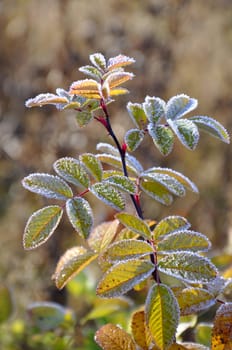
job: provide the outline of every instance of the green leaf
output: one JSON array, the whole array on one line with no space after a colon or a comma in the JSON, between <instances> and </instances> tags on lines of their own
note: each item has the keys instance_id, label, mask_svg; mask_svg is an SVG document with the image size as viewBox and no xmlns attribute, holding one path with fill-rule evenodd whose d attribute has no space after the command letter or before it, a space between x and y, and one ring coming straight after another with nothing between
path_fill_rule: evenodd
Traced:
<instances>
[{"instance_id":1,"label":"green leaf","mask_svg":"<svg viewBox=\"0 0 232 350\"><path fill-rule=\"evenodd\" d=\"M129 102L127 105L127 110L129 114L129 115L136 126L137 127L142 130L146 128L148 121L147 117L144 111L142 104L134 103Z\"/></svg>"},{"instance_id":2,"label":"green leaf","mask_svg":"<svg viewBox=\"0 0 232 350\"><path fill-rule=\"evenodd\" d=\"M92 210L89 204L84 198L80 197L76 197L72 199L71 199L66 202L66 209L68 217L71 223L74 228L83 238L87 238L92 228L93 224L93 217Z\"/></svg>"},{"instance_id":3,"label":"green leaf","mask_svg":"<svg viewBox=\"0 0 232 350\"><path fill-rule=\"evenodd\" d=\"M58 289L61 289L75 276L87 266L98 256L93 251L88 251L84 247L78 246L79 247L74 247L66 251L63 256L59 259L53 278Z\"/></svg>"},{"instance_id":4,"label":"green leaf","mask_svg":"<svg viewBox=\"0 0 232 350\"><path fill-rule=\"evenodd\" d=\"M53 206L48 206L41 209L33 213L29 219L27 223L24 231L23 242L24 249L28 249L27 250L36 248L46 242L50 237L53 233L57 227L62 217L63 211L62 207L55 205L51 205Z\"/></svg>"},{"instance_id":5,"label":"green leaf","mask_svg":"<svg viewBox=\"0 0 232 350\"><path fill-rule=\"evenodd\" d=\"M135 194L136 190L136 187L133 181L131 181L128 177L119 175L113 175L104 180L104 183L107 183L114 187L115 187L118 189L131 194Z\"/></svg>"},{"instance_id":6,"label":"green leaf","mask_svg":"<svg viewBox=\"0 0 232 350\"><path fill-rule=\"evenodd\" d=\"M57 160L54 164L54 168L58 175L64 178L66 181L78 186L82 185L83 187L88 188L89 184L89 177L81 163L76 159L68 157L67 157Z\"/></svg>"},{"instance_id":7,"label":"green leaf","mask_svg":"<svg viewBox=\"0 0 232 350\"><path fill-rule=\"evenodd\" d=\"M117 263L110 268L105 274L99 283L97 287L97 295L101 297L115 297L127 292L133 288L136 285L150 276L154 270L155 266L149 261L145 261L137 259L130 259L130 260Z\"/></svg>"},{"instance_id":8,"label":"green leaf","mask_svg":"<svg viewBox=\"0 0 232 350\"><path fill-rule=\"evenodd\" d=\"M65 199L70 198L74 195L73 194L71 189L65 181L56 176L40 173L35 173L25 177L22 181L22 185L28 190L48 198L53 198L63 200L67 200Z\"/></svg>"},{"instance_id":9,"label":"green leaf","mask_svg":"<svg viewBox=\"0 0 232 350\"><path fill-rule=\"evenodd\" d=\"M135 129L130 129L132 130L128 130L125 135L125 142L127 146L130 151L133 151L138 148L138 147L141 143L143 140L144 136L144 132L143 130Z\"/></svg>"},{"instance_id":10,"label":"green leaf","mask_svg":"<svg viewBox=\"0 0 232 350\"><path fill-rule=\"evenodd\" d=\"M114 169L115 170L104 170L103 173L102 177L103 179L104 180L112 176L118 175L120 176L124 176L122 171Z\"/></svg>"},{"instance_id":11,"label":"green leaf","mask_svg":"<svg viewBox=\"0 0 232 350\"><path fill-rule=\"evenodd\" d=\"M161 118L165 116L165 108L166 104L165 101L157 97L152 97L146 96L145 101L143 104L143 108L148 119L151 123L155 124L159 122Z\"/></svg>"},{"instance_id":12,"label":"green leaf","mask_svg":"<svg viewBox=\"0 0 232 350\"><path fill-rule=\"evenodd\" d=\"M107 324L103 326L96 332L95 336L95 340L98 345L104 350L136 350L136 347L133 340L131 336L118 326L111 324Z\"/></svg>"},{"instance_id":13,"label":"green leaf","mask_svg":"<svg viewBox=\"0 0 232 350\"><path fill-rule=\"evenodd\" d=\"M132 239L126 239L112 244L106 249L107 259L111 262L115 262L125 260L142 257L148 255L152 254L153 252L152 246L144 241Z\"/></svg>"},{"instance_id":14,"label":"green leaf","mask_svg":"<svg viewBox=\"0 0 232 350\"><path fill-rule=\"evenodd\" d=\"M145 312L149 329L152 335L156 345L162 350L166 350L168 347L174 341L179 319L179 307L175 297L173 293L170 288L162 284L157 285L153 285L150 289L147 298L145 306Z\"/></svg>"},{"instance_id":15,"label":"green leaf","mask_svg":"<svg viewBox=\"0 0 232 350\"><path fill-rule=\"evenodd\" d=\"M165 174L170 176L174 178L183 185L186 189L196 193L198 193L198 190L195 184L188 178L182 174L174 170L167 168L158 167L154 167L145 171L144 173L148 173L148 174L152 173L152 174L156 173L161 174Z\"/></svg>"},{"instance_id":16,"label":"green leaf","mask_svg":"<svg viewBox=\"0 0 232 350\"><path fill-rule=\"evenodd\" d=\"M146 223L145 221L134 215L127 213L120 213L116 215L116 218L126 227L132 231L142 236L146 239L150 239L151 237L151 232L149 227Z\"/></svg>"},{"instance_id":17,"label":"green leaf","mask_svg":"<svg viewBox=\"0 0 232 350\"><path fill-rule=\"evenodd\" d=\"M169 254L160 260L158 264L158 268L162 272L190 283L205 283L209 282L214 279L217 275L217 270L215 266L206 258L198 255L194 253L186 252L179 252L177 253Z\"/></svg>"},{"instance_id":18,"label":"green leaf","mask_svg":"<svg viewBox=\"0 0 232 350\"><path fill-rule=\"evenodd\" d=\"M183 185L177 180L173 177L167 174L142 172L140 175L141 178L156 182L162 185L163 186L170 192L176 196L177 196L181 197L185 195L185 189Z\"/></svg>"},{"instance_id":19,"label":"green leaf","mask_svg":"<svg viewBox=\"0 0 232 350\"><path fill-rule=\"evenodd\" d=\"M13 301L10 289L4 284L0 284L0 324L8 320L11 316L14 308Z\"/></svg>"},{"instance_id":20,"label":"green leaf","mask_svg":"<svg viewBox=\"0 0 232 350\"><path fill-rule=\"evenodd\" d=\"M188 96L184 94L180 94L171 98L168 102L166 108L166 119L170 119L175 120L180 118L183 117L183 116L196 108L198 104L197 100Z\"/></svg>"},{"instance_id":21,"label":"green leaf","mask_svg":"<svg viewBox=\"0 0 232 350\"><path fill-rule=\"evenodd\" d=\"M85 74L98 81L99 83L102 75L100 71L96 68L90 65L85 65L87 66L83 66L79 68L79 71Z\"/></svg>"},{"instance_id":22,"label":"green leaf","mask_svg":"<svg viewBox=\"0 0 232 350\"><path fill-rule=\"evenodd\" d=\"M221 124L216 120L210 117L206 116L196 116L189 119L194 122L200 130L202 130L206 132L228 144L230 143L230 139L229 135L227 131L222 124Z\"/></svg>"},{"instance_id":23,"label":"green leaf","mask_svg":"<svg viewBox=\"0 0 232 350\"><path fill-rule=\"evenodd\" d=\"M163 185L152 179L142 178L139 185L140 185L140 188L148 195L152 198L161 203L165 205L169 205L172 204L173 200L173 196L171 195L169 190Z\"/></svg>"},{"instance_id":24,"label":"green leaf","mask_svg":"<svg viewBox=\"0 0 232 350\"><path fill-rule=\"evenodd\" d=\"M205 310L210 307L216 303L216 300L214 296L206 290L202 288L188 287L189 288L180 289L176 294L174 289L174 293L178 301L181 313L181 316L194 314L200 311Z\"/></svg>"},{"instance_id":25,"label":"green leaf","mask_svg":"<svg viewBox=\"0 0 232 350\"><path fill-rule=\"evenodd\" d=\"M154 143L160 152L165 156L169 155L171 152L173 148L174 142L174 135L172 131L168 126L164 125L159 125L155 126L155 125L150 123L148 126L148 132L149 134L152 138Z\"/></svg>"},{"instance_id":26,"label":"green leaf","mask_svg":"<svg viewBox=\"0 0 232 350\"><path fill-rule=\"evenodd\" d=\"M187 148L191 150L195 149L198 143L199 139L199 132L197 127L194 123L193 121L186 119L175 120L175 121L168 119L167 121L170 126L182 144Z\"/></svg>"},{"instance_id":27,"label":"green leaf","mask_svg":"<svg viewBox=\"0 0 232 350\"><path fill-rule=\"evenodd\" d=\"M105 222L95 227L90 234L88 238L88 243L91 249L92 249L97 252L101 252L105 250L105 249L114 239L116 235L118 229L119 221L117 220L112 220L114 221Z\"/></svg>"},{"instance_id":28,"label":"green leaf","mask_svg":"<svg viewBox=\"0 0 232 350\"><path fill-rule=\"evenodd\" d=\"M184 230L188 229L191 225L190 224L187 220L186 218L179 216L168 216L159 222L156 226L153 232L154 238L156 239L160 237L161 236L169 234L181 229Z\"/></svg>"},{"instance_id":29,"label":"green leaf","mask_svg":"<svg viewBox=\"0 0 232 350\"><path fill-rule=\"evenodd\" d=\"M98 53L94 53L89 56L89 58L91 62L95 67L101 71L105 71L106 69L106 61L104 56L102 55L104 54Z\"/></svg>"},{"instance_id":30,"label":"green leaf","mask_svg":"<svg viewBox=\"0 0 232 350\"><path fill-rule=\"evenodd\" d=\"M211 246L211 244L207 237L201 233L189 230L180 230L173 233L171 233L164 237L164 239L158 243L158 248L157 246L158 252L162 254L162 253L166 254L167 252L182 251L191 251L195 252L200 251L208 251Z\"/></svg>"},{"instance_id":31,"label":"green leaf","mask_svg":"<svg viewBox=\"0 0 232 350\"><path fill-rule=\"evenodd\" d=\"M197 342L205 345L206 346L210 347L211 343L212 325L212 324L202 322L197 324L195 330L195 338Z\"/></svg>"},{"instance_id":32,"label":"green leaf","mask_svg":"<svg viewBox=\"0 0 232 350\"><path fill-rule=\"evenodd\" d=\"M78 124L79 127L81 128L89 124L89 122L93 119L93 115L90 111L86 110L81 110L77 112L76 116L76 120Z\"/></svg>"},{"instance_id":33,"label":"green leaf","mask_svg":"<svg viewBox=\"0 0 232 350\"><path fill-rule=\"evenodd\" d=\"M95 155L88 153L83 153L79 158L86 168L90 173L97 181L101 181L102 177L102 166L98 159Z\"/></svg>"},{"instance_id":34,"label":"green leaf","mask_svg":"<svg viewBox=\"0 0 232 350\"><path fill-rule=\"evenodd\" d=\"M74 324L74 317L73 313L69 309L65 308L59 304L52 302L37 302L30 304L27 308L27 313L31 323L34 327L38 328L42 331L56 330L59 327L63 325L68 321Z\"/></svg>"},{"instance_id":35,"label":"green leaf","mask_svg":"<svg viewBox=\"0 0 232 350\"><path fill-rule=\"evenodd\" d=\"M114 208L115 210L120 211L124 209L125 205L125 203L122 196L115 188L108 184L104 182L105 183L97 183L93 184L90 188L90 191L100 200L106 204Z\"/></svg>"}]
</instances>

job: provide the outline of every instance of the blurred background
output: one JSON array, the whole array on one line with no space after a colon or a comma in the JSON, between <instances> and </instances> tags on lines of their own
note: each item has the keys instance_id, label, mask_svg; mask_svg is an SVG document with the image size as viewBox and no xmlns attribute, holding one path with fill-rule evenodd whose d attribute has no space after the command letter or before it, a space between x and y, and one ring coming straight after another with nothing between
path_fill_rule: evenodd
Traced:
<instances>
[{"instance_id":1,"label":"blurred background","mask_svg":"<svg viewBox=\"0 0 232 350\"><path fill-rule=\"evenodd\" d=\"M101 126L93 122L84 129L79 129L75 121L75 114L71 111L59 112L53 107L27 109L24 105L25 100L42 92L54 92L57 87L68 88L72 81L84 78L77 68L89 63L89 54L100 51L108 58L121 53L135 58L136 62L131 68L136 75L135 79L127 84L130 94L119 98L109 108L115 130L122 140L126 128L133 127L125 108L127 101L142 102L146 95L157 96L166 99L183 92L199 100L199 107L193 114L212 116L223 124L231 135L232 125L232 62L232 2L228 0L166 0L88 0L0 0L0 221L0 279L9 285L15 296L18 312L26 306L28 302L42 300L62 300L63 296L54 289L51 277L59 256L76 242L76 234L65 220L48 243L34 251L23 251L22 237L25 224L31 213L44 205L44 200L24 190L21 185L21 179L32 172L53 172L52 165L57 158L64 156L77 156L85 151L94 152L97 140L110 141ZM169 214L186 215L191 222L193 229L206 234L213 241L213 250L221 252L231 248L232 167L231 162L231 147L202 133L199 146L195 152L184 150L177 140L173 153L166 158L162 158L151 142L145 141L136 155L146 167L155 166L167 166L182 172L196 183L200 192L199 196L188 194L186 199L177 200L170 209L157 204L143 203L145 216L158 220ZM113 211L93 201L96 223L113 218Z\"/></svg>"}]
</instances>

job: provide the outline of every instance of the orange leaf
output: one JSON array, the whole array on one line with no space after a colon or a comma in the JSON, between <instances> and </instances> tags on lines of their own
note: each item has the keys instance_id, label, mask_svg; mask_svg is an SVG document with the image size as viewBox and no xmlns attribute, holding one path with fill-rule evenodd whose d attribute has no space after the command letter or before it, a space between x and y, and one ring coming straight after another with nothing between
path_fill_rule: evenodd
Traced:
<instances>
[{"instance_id":1,"label":"orange leaf","mask_svg":"<svg viewBox=\"0 0 232 350\"><path fill-rule=\"evenodd\" d=\"M220 307L217 311L214 322L214 325L212 333L212 344L211 349L214 350L231 350L232 348L232 303L228 303L220 306Z\"/></svg>"}]
</instances>

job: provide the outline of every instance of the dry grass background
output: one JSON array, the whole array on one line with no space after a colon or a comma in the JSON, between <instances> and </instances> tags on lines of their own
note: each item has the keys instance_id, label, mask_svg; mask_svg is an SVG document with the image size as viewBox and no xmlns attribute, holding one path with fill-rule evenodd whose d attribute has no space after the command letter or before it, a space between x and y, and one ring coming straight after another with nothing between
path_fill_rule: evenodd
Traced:
<instances>
[{"instance_id":1,"label":"dry grass background","mask_svg":"<svg viewBox=\"0 0 232 350\"><path fill-rule=\"evenodd\" d=\"M77 239L67 222L63 224L48 244L35 251L25 252L22 247L22 234L26 220L33 211L43 206L44 201L36 196L28 193L21 187L20 180L30 172L52 172L52 162L62 156L76 156L85 151L94 151L96 142L100 137L107 142L107 137L99 125L93 123L84 130L78 129L72 112L59 113L53 108L25 110L24 100L44 91L53 92L57 86L67 88L72 81L83 78L76 68L87 63L89 54L100 51L108 57L121 53L137 58L133 68L136 78L128 84L131 94L117 100L110 110L117 133L123 138L123 129L132 126L124 109L128 100L142 102L146 94L159 96L165 99L182 92L199 99L198 115L208 115L214 117L224 124L232 132L232 96L231 92L232 78L232 2L228 0L166 0L48 0L0 0L0 182L0 279L5 280L16 292L18 303L24 305L30 300L52 298L52 283L49 279L59 255ZM186 199L178 200L172 208L168 209L149 204L143 206L148 217L160 218L169 213L187 215L193 224L193 228L207 234L212 240L215 249L227 249L231 224L232 191L231 174L231 148L203 134L198 149L194 154L182 148L177 141L173 155L163 159L149 142L145 142L138 156L147 166L158 165L168 166L182 172L195 181L200 190L200 197L188 195ZM98 222L112 217L112 211L93 203Z\"/></svg>"}]
</instances>

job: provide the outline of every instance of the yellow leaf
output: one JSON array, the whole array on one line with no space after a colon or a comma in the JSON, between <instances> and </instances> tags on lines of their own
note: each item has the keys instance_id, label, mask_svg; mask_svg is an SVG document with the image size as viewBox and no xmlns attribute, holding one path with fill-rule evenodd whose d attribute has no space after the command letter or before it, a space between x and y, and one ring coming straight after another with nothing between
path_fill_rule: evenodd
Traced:
<instances>
[{"instance_id":1,"label":"yellow leaf","mask_svg":"<svg viewBox=\"0 0 232 350\"><path fill-rule=\"evenodd\" d=\"M136 343L144 350L148 350L149 346L152 342L152 337L146 325L145 316L145 314L143 310L141 310L136 312L132 315L131 328L133 337Z\"/></svg>"},{"instance_id":2,"label":"yellow leaf","mask_svg":"<svg viewBox=\"0 0 232 350\"><path fill-rule=\"evenodd\" d=\"M121 95L129 93L129 90L125 88L122 88L118 87L120 88L111 89L110 92L110 96L114 96Z\"/></svg>"},{"instance_id":3,"label":"yellow leaf","mask_svg":"<svg viewBox=\"0 0 232 350\"><path fill-rule=\"evenodd\" d=\"M136 348L133 340L131 336L122 329L119 327L112 324L108 324L103 326L96 332L95 336L95 340L98 345L104 350L136 350Z\"/></svg>"},{"instance_id":4,"label":"yellow leaf","mask_svg":"<svg viewBox=\"0 0 232 350\"><path fill-rule=\"evenodd\" d=\"M212 342L211 349L214 350L231 350L232 348L232 303L228 303L220 306L220 307L217 311L214 322L214 325L212 333Z\"/></svg>"},{"instance_id":5,"label":"yellow leaf","mask_svg":"<svg viewBox=\"0 0 232 350\"><path fill-rule=\"evenodd\" d=\"M100 98L99 87L99 85L95 80L91 79L83 79L85 80L81 80L74 82L71 84L69 93L73 95L73 94L89 98Z\"/></svg>"}]
</instances>

